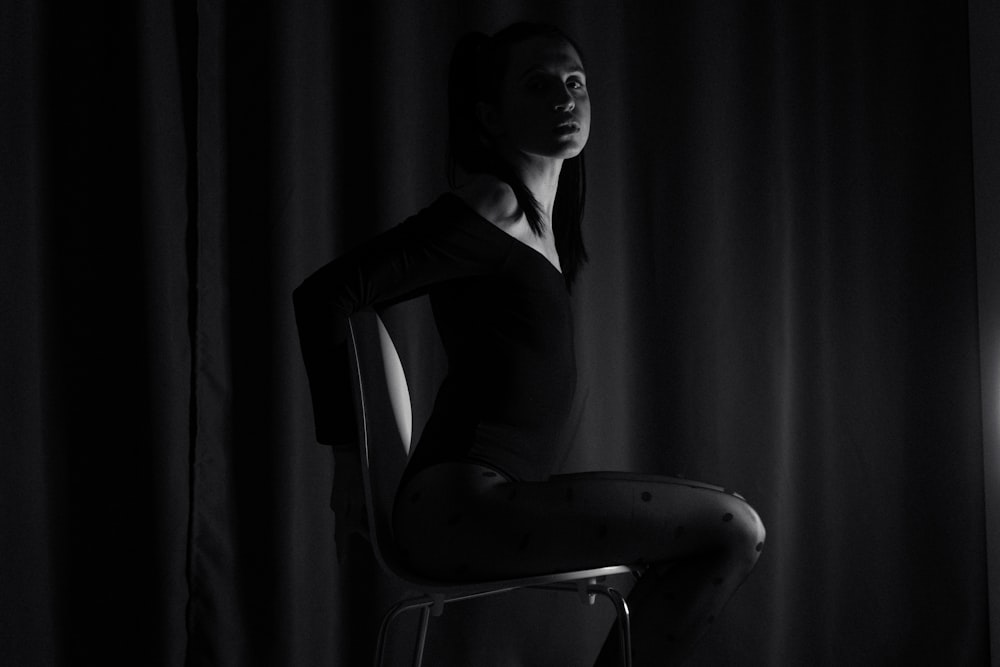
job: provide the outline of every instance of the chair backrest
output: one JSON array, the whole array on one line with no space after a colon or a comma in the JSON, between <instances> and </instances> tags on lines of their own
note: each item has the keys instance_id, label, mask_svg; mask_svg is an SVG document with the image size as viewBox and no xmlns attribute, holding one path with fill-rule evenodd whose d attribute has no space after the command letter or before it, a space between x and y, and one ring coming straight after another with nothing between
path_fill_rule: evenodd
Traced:
<instances>
[{"instance_id":1,"label":"chair backrest","mask_svg":"<svg viewBox=\"0 0 1000 667\"><path fill-rule=\"evenodd\" d=\"M407 461L412 431L412 416L408 387L400 359L389 334L376 312L365 311L353 314L349 320L349 354L359 435L360 452L372 545L376 558L383 567L401 576L405 573L396 549L391 518L395 493Z\"/></svg>"}]
</instances>

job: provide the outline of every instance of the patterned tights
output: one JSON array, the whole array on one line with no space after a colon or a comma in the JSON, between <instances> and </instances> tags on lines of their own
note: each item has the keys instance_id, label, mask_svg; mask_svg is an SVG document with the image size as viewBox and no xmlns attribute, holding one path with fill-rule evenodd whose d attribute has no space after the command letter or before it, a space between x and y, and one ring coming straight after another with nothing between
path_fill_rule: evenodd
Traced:
<instances>
[{"instance_id":1,"label":"patterned tights","mask_svg":"<svg viewBox=\"0 0 1000 667\"><path fill-rule=\"evenodd\" d=\"M511 482L489 467L463 463L448 463L425 469L412 478L397 496L394 519L397 542L414 570L427 576L454 581L511 577L616 564L633 565L645 571L627 598L631 613L633 654L635 666L678 664L684 659L752 569L763 547L766 532L756 512L741 496L711 485L663 476L602 472L552 476L547 482ZM596 665L617 664L618 640L611 632Z\"/></svg>"}]
</instances>

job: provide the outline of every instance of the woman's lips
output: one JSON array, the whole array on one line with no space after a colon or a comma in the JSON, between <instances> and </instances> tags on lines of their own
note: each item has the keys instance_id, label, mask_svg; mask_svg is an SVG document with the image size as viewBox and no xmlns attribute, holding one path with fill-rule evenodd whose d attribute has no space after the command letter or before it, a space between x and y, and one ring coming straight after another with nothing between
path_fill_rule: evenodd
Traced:
<instances>
[{"instance_id":1,"label":"woman's lips","mask_svg":"<svg viewBox=\"0 0 1000 667\"><path fill-rule=\"evenodd\" d=\"M560 135L574 134L580 131L580 127L578 123L574 122L565 122L557 125L553 128L553 133Z\"/></svg>"}]
</instances>

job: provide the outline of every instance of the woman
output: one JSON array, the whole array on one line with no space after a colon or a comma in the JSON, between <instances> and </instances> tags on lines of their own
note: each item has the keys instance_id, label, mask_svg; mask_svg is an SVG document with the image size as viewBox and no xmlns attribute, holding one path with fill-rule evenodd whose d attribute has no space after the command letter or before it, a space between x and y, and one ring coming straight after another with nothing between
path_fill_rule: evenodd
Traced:
<instances>
[{"instance_id":1,"label":"woman","mask_svg":"<svg viewBox=\"0 0 1000 667\"><path fill-rule=\"evenodd\" d=\"M590 132L590 103L581 52L569 38L551 26L517 23L490 37L475 33L460 41L453 56L449 86L451 160L467 177L452 191L394 229L312 275L294 294L296 313L314 403L318 440L335 446L337 473L334 497L340 547L360 514L354 424L320 407L333 404L350 405L345 354L330 347L330 339L346 340L346 318L356 310L428 292L450 367L398 491L394 515L397 542L415 570L439 579L494 578L626 562L644 572L630 594L635 665L674 664L682 659L751 570L763 546L764 529L754 510L739 496L708 485L664 477L623 473L552 474L563 454L576 377L568 288L586 257L580 233L583 199L583 150ZM619 643L611 637L597 662L614 664Z\"/></svg>"}]
</instances>

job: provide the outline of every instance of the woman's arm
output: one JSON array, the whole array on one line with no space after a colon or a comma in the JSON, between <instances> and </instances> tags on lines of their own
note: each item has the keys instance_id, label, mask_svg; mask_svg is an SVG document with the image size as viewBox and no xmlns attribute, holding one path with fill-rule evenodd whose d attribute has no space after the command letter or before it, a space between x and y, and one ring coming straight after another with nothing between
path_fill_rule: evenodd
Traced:
<instances>
[{"instance_id":1,"label":"woman's arm","mask_svg":"<svg viewBox=\"0 0 1000 667\"><path fill-rule=\"evenodd\" d=\"M351 252L327 264L304 281L293 293L296 320L313 403L317 441L336 446L356 443L357 434L352 411L346 342L348 317L356 311L401 301L423 293L434 284L463 276L480 275L497 270L509 253L510 245L467 205L453 195L445 195L416 215Z\"/></svg>"}]
</instances>

